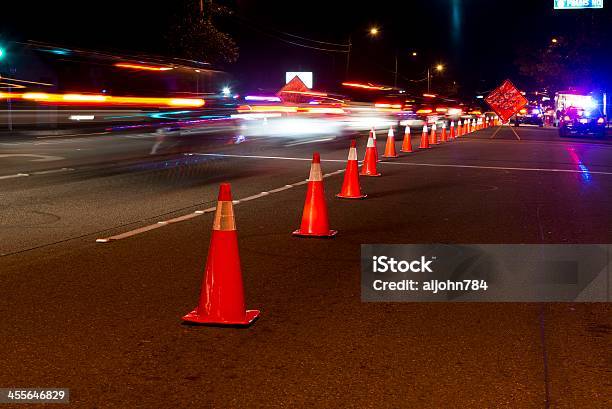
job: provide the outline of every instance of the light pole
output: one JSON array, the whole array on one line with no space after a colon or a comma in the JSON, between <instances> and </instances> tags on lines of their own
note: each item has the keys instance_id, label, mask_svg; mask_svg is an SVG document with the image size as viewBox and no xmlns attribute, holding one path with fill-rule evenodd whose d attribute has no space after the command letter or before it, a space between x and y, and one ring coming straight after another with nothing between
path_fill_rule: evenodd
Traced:
<instances>
[{"instance_id":1,"label":"light pole","mask_svg":"<svg viewBox=\"0 0 612 409\"><path fill-rule=\"evenodd\" d=\"M431 80L430 67L428 67L427 70L427 92L430 93L431 93ZM441 72L444 70L444 66L442 64L438 64L435 66L435 70L439 72Z\"/></svg>"},{"instance_id":2,"label":"light pole","mask_svg":"<svg viewBox=\"0 0 612 409\"><path fill-rule=\"evenodd\" d=\"M350 59L352 48L352 34L349 34L348 41L347 59L346 64L345 77L348 78L349 69L350 65ZM371 37L377 37L379 33L380 32L378 27L374 26L373 26L369 28L368 33Z\"/></svg>"},{"instance_id":3,"label":"light pole","mask_svg":"<svg viewBox=\"0 0 612 409\"><path fill-rule=\"evenodd\" d=\"M394 80L394 88L397 88L398 70L398 55L396 51L395 56L395 63Z\"/></svg>"}]
</instances>

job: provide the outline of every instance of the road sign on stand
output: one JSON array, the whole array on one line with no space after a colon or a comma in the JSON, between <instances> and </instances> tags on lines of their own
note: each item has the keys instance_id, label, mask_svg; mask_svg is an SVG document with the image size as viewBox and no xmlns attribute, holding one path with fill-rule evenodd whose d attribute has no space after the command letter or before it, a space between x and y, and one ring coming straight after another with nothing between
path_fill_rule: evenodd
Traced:
<instances>
[{"instance_id":1,"label":"road sign on stand","mask_svg":"<svg viewBox=\"0 0 612 409\"><path fill-rule=\"evenodd\" d=\"M485 100L503 121L501 122L506 122L515 114L528 103L527 99L520 92L508 79L502 83L502 85L489 94L485 99Z\"/></svg>"}]
</instances>

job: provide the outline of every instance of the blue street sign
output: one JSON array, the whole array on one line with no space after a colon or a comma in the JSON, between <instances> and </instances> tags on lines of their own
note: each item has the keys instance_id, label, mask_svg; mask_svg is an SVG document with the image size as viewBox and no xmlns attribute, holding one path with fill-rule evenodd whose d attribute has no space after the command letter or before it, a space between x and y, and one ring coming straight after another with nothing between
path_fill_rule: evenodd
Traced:
<instances>
[{"instance_id":1,"label":"blue street sign","mask_svg":"<svg viewBox=\"0 0 612 409\"><path fill-rule=\"evenodd\" d=\"M603 8L603 0L554 0L554 9L599 9Z\"/></svg>"}]
</instances>

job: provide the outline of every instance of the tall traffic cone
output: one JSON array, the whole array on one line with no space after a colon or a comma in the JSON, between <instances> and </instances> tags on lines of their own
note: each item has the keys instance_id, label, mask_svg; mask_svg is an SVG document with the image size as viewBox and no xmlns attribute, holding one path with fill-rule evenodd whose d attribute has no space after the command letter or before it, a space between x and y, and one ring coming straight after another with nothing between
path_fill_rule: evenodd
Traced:
<instances>
[{"instance_id":1,"label":"tall traffic cone","mask_svg":"<svg viewBox=\"0 0 612 409\"><path fill-rule=\"evenodd\" d=\"M375 158L378 163L379 157L379 156L377 148L377 144L376 131L374 127L372 127L371 132L372 138L373 138L375 157Z\"/></svg>"},{"instance_id":2,"label":"tall traffic cone","mask_svg":"<svg viewBox=\"0 0 612 409\"><path fill-rule=\"evenodd\" d=\"M376 158L375 143L371 133L367 142L366 151L360 174L364 176L381 176L381 174L377 172L377 160Z\"/></svg>"},{"instance_id":3,"label":"tall traffic cone","mask_svg":"<svg viewBox=\"0 0 612 409\"><path fill-rule=\"evenodd\" d=\"M383 155L383 157L388 158L396 158L400 156L396 153L394 134L393 127L390 127L389 131L388 132L388 137L386 143L385 151Z\"/></svg>"},{"instance_id":4,"label":"tall traffic cone","mask_svg":"<svg viewBox=\"0 0 612 409\"><path fill-rule=\"evenodd\" d=\"M434 124L432 124L431 129L430 142L429 140L430 145L434 145L438 144L437 135L437 126L434 122Z\"/></svg>"},{"instance_id":5,"label":"tall traffic cone","mask_svg":"<svg viewBox=\"0 0 612 409\"><path fill-rule=\"evenodd\" d=\"M426 149L430 148L429 142L428 129L426 123L423 127L420 144L419 148L422 149Z\"/></svg>"},{"instance_id":6,"label":"tall traffic cone","mask_svg":"<svg viewBox=\"0 0 612 409\"><path fill-rule=\"evenodd\" d=\"M441 138L440 138L442 143L443 143L447 142L446 125L446 124L444 121L442 124Z\"/></svg>"},{"instance_id":7,"label":"tall traffic cone","mask_svg":"<svg viewBox=\"0 0 612 409\"><path fill-rule=\"evenodd\" d=\"M212 233L198 307L183 317L183 321L204 324L229 325L249 325L259 316L260 310L246 310L238 246L231 191L229 183L222 183L219 190L218 201L214 219Z\"/></svg>"},{"instance_id":8,"label":"tall traffic cone","mask_svg":"<svg viewBox=\"0 0 612 409\"><path fill-rule=\"evenodd\" d=\"M403 152L408 153L412 152L411 133L410 128L407 124L405 128L405 129L403 142L400 151Z\"/></svg>"},{"instance_id":9,"label":"tall traffic cone","mask_svg":"<svg viewBox=\"0 0 612 409\"><path fill-rule=\"evenodd\" d=\"M343 184L340 193L335 196L339 198L350 199L364 199L367 195L361 193L359 181L358 167L356 145L356 141L352 140L349 152L346 170L345 172Z\"/></svg>"},{"instance_id":10,"label":"tall traffic cone","mask_svg":"<svg viewBox=\"0 0 612 409\"><path fill-rule=\"evenodd\" d=\"M468 124L469 120L468 119L464 119L463 124L462 135L465 136L468 132Z\"/></svg>"},{"instance_id":11,"label":"tall traffic cone","mask_svg":"<svg viewBox=\"0 0 612 409\"><path fill-rule=\"evenodd\" d=\"M449 141L453 141L451 140L455 139L455 128L454 121L451 121L450 123L449 140Z\"/></svg>"},{"instance_id":12,"label":"tall traffic cone","mask_svg":"<svg viewBox=\"0 0 612 409\"><path fill-rule=\"evenodd\" d=\"M301 225L299 229L293 232L294 236L302 237L325 238L333 237L337 234L337 230L330 230L324 191L323 178L320 161L320 156L318 152L314 152L307 187L307 193L303 210Z\"/></svg>"},{"instance_id":13,"label":"tall traffic cone","mask_svg":"<svg viewBox=\"0 0 612 409\"><path fill-rule=\"evenodd\" d=\"M457 138L461 136L462 136L463 124L462 120L459 120L458 123L457 127L456 136Z\"/></svg>"}]
</instances>

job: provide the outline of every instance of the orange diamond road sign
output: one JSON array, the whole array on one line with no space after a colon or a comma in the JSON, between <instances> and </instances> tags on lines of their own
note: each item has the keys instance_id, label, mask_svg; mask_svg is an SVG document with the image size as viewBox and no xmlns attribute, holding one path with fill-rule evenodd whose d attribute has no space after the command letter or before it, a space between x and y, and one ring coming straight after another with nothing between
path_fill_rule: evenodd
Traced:
<instances>
[{"instance_id":1,"label":"orange diamond road sign","mask_svg":"<svg viewBox=\"0 0 612 409\"><path fill-rule=\"evenodd\" d=\"M494 111L496 112L503 122L506 122L515 114L529 102L514 85L509 80L505 80L502 85L488 95L485 100Z\"/></svg>"}]
</instances>

